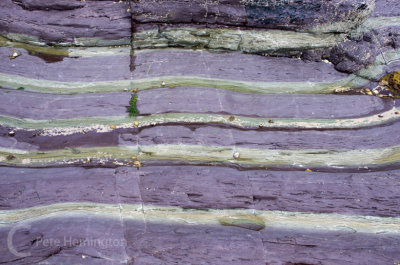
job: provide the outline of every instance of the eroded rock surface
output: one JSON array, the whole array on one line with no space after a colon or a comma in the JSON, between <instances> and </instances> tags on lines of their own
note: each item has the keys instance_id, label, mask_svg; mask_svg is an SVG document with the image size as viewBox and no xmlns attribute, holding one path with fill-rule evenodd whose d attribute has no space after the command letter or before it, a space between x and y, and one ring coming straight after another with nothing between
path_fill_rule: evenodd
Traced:
<instances>
[{"instance_id":1,"label":"eroded rock surface","mask_svg":"<svg viewBox=\"0 0 400 265\"><path fill-rule=\"evenodd\" d=\"M335 65L336 69L343 72L354 73L373 63L377 56L388 49L397 49L399 45L399 26L381 27L378 22L368 22L368 17L379 19L397 18L399 12L395 2L382 0L344 1L324 1L320 0L306 1L243 0L209 1L202 0L190 1L181 0L145 1L98 1L94 0L82 1L55 1L49 2L37 0L5 0L1 2L0 21L0 33L9 39L28 43L88 46L100 46L130 44L135 49L178 47L193 49L204 48L213 50L236 51L276 56L297 57L307 60L328 60ZM365 22L377 26L360 34L354 34L364 27Z\"/></svg>"},{"instance_id":2,"label":"eroded rock surface","mask_svg":"<svg viewBox=\"0 0 400 265\"><path fill-rule=\"evenodd\" d=\"M70 1L64 0L51 1L39 0L5 0L0 2L0 33L10 39L18 41L34 43L93 46L101 46L117 44L129 44L131 33L131 24L129 6L126 1L120 2L115 2L111 0L102 1L92 0L83 1L77 0Z\"/></svg>"},{"instance_id":3,"label":"eroded rock surface","mask_svg":"<svg viewBox=\"0 0 400 265\"><path fill-rule=\"evenodd\" d=\"M283 264L399 264L400 204L400 103L395 97L399 89L400 53L399 39L400 11L396 0L312 0L308 1L248 0L131 0L127 1L97 0L2 0L0 4L0 224L0 263L9 264ZM385 88L393 96L376 93L375 87Z\"/></svg>"},{"instance_id":4,"label":"eroded rock surface","mask_svg":"<svg viewBox=\"0 0 400 265\"><path fill-rule=\"evenodd\" d=\"M314 27L328 27L328 24L339 23L332 26L331 30L339 32L345 32L359 25L368 15L373 10L374 4L373 0L357 1L348 0L344 1L324 1L320 0L306 1L281 1L265 0L261 1L247 0L213 1L197 0L193 1L181 0L147 0L143 1L132 1L132 12L133 20L137 23L168 23L172 24L185 23L202 23L232 26L254 27L270 29L281 29L290 30L311 29Z\"/></svg>"}]
</instances>

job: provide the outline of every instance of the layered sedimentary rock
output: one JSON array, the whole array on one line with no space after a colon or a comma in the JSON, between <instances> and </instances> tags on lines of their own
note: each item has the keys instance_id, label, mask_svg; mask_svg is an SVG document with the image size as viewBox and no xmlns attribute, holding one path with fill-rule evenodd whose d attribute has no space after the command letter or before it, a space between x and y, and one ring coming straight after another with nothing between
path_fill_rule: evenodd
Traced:
<instances>
[{"instance_id":1,"label":"layered sedimentary rock","mask_svg":"<svg viewBox=\"0 0 400 265\"><path fill-rule=\"evenodd\" d=\"M354 73L369 65L375 60L377 55L387 50L399 47L399 21L394 17L375 17L381 13L387 16L392 14L396 16L396 11L388 12L384 10L397 10L395 3L382 1L378 1L378 9L374 14L375 19L364 22L373 10L375 1L362 1L358 2L350 1L313 1L309 2L295 1L265 1L186 2L182 1L132 1L132 12L135 32L133 44L135 48L170 47L202 48L241 51L260 54L301 57L306 60L319 60L327 59L340 71Z\"/></svg>"},{"instance_id":2,"label":"layered sedimentary rock","mask_svg":"<svg viewBox=\"0 0 400 265\"><path fill-rule=\"evenodd\" d=\"M351 1L306 1L244 1L237 0L233 1L131 1L135 47L142 48L169 46L234 50L257 53L291 54L290 52L325 47L330 47L343 40L346 33L359 26L373 10L374 1L355 2Z\"/></svg>"},{"instance_id":3,"label":"layered sedimentary rock","mask_svg":"<svg viewBox=\"0 0 400 265\"><path fill-rule=\"evenodd\" d=\"M38 44L98 46L129 44L131 33L131 24L129 6L126 1L122 2L89 0L85 1L76 0L72 1L56 0L57 1L34 0L5 0L0 2L0 33L9 39L13 40Z\"/></svg>"},{"instance_id":4,"label":"layered sedimentary rock","mask_svg":"<svg viewBox=\"0 0 400 265\"><path fill-rule=\"evenodd\" d=\"M319 0L307 1L244 0L212 1L198 0L194 1L180 0L163 0L159 1L151 0L143 1L132 1L132 13L133 21L137 23L162 23L175 24L188 23L214 25L253 27L269 29L300 30L318 28L322 31L346 32L352 28L358 26L371 12L374 7L374 1L370 0L362 1L358 2L349 0L343 1L323 1Z\"/></svg>"},{"instance_id":5,"label":"layered sedimentary rock","mask_svg":"<svg viewBox=\"0 0 400 265\"><path fill-rule=\"evenodd\" d=\"M176 1L171 0L157 1L58 1L54 2L22 0L15 1L7 0L2 2L0 33L9 39L28 43L60 45L97 46L118 45L131 43L134 49L175 47L192 48L204 48L216 50L239 51L267 55L300 57L306 60L330 60L339 71L354 73L371 64L380 53L399 46L399 23L396 19L397 10L395 2L377 1L375 10L375 0L357 1L275 1L271 0L255 1L234 0L230 1ZM394 23L387 23L391 18ZM367 20L370 15L373 19Z\"/></svg>"},{"instance_id":6,"label":"layered sedimentary rock","mask_svg":"<svg viewBox=\"0 0 400 265\"><path fill-rule=\"evenodd\" d=\"M400 261L399 248L400 106L398 100L400 61L398 42L399 12L396 1L301 1L89 1L70 1L8 0L0 3L3 8L0 13L0 117L0 263L13 264L315 264L396 264Z\"/></svg>"}]
</instances>

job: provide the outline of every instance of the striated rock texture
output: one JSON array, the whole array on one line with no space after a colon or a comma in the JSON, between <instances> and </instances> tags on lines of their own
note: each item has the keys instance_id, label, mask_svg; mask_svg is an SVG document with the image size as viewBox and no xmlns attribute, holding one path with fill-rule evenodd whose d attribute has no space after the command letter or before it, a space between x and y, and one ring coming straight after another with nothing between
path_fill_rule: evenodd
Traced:
<instances>
[{"instance_id":1,"label":"striated rock texture","mask_svg":"<svg viewBox=\"0 0 400 265\"><path fill-rule=\"evenodd\" d=\"M129 5L126 1L120 2L115 2L111 0L100 1L98 0L88 0L84 1L76 0L56 0L52 1L42 0L2 0L0 3L0 34L10 39L23 42L69 45L100 46L118 44L130 44L131 28Z\"/></svg>"},{"instance_id":2,"label":"striated rock texture","mask_svg":"<svg viewBox=\"0 0 400 265\"><path fill-rule=\"evenodd\" d=\"M180 1L166 0L162 1L132 1L132 17L135 34L133 44L135 48L156 48L169 47L202 48L221 50L240 51L266 55L299 57L305 60L314 61L329 60L339 72L354 73L373 63L379 54L391 49L397 49L400 45L400 27L396 18L388 17L386 21L393 20L394 23L382 23L379 19L364 22L370 16L396 16L399 12L396 3L389 1L379 0L375 11L375 1L274 1L270 0L256 1ZM314 32L311 36L305 32Z\"/></svg>"},{"instance_id":3,"label":"striated rock texture","mask_svg":"<svg viewBox=\"0 0 400 265\"><path fill-rule=\"evenodd\" d=\"M329 50L322 56L330 60L335 66L337 70L350 73L356 72L364 68L374 62L379 54L391 49L400 49L400 26L389 27L372 30L360 36L355 37L351 37L346 41L336 46Z\"/></svg>"},{"instance_id":4,"label":"striated rock texture","mask_svg":"<svg viewBox=\"0 0 400 265\"><path fill-rule=\"evenodd\" d=\"M395 2L382 0L364 0L360 1L348 0L325 1L321 0L303 1L277 0L225 0L221 1L201 0L190 1L186 0L128 0L121 1L105 0L70 1L62 0L53 1L35 0L5 0L0 2L0 34L8 39L27 43L45 45L103 46L129 44L135 49L163 48L172 47L195 49L205 49L242 52L276 56L297 57L310 61L329 60L339 72L354 73L373 63L379 54L390 49L397 49L400 45L400 26L396 18L399 12ZM395 23L387 23L391 18ZM376 20L366 20L370 17Z\"/></svg>"},{"instance_id":5,"label":"striated rock texture","mask_svg":"<svg viewBox=\"0 0 400 265\"><path fill-rule=\"evenodd\" d=\"M213 0L209 1L205 0L146 0L142 1L132 1L132 14L133 20L137 23L166 23L173 24L186 23L235 26L254 27L270 29L300 30L311 29L314 27L328 27L328 25L338 23L337 25L333 25L330 30L339 32L348 31L352 28L358 26L369 14L373 10L374 4L373 0L356 1L348 0L343 1L339 0L329 1L318 0L306 1L296 1L256 0L229 0L219 1Z\"/></svg>"},{"instance_id":6,"label":"striated rock texture","mask_svg":"<svg viewBox=\"0 0 400 265\"><path fill-rule=\"evenodd\" d=\"M396 97L400 96L400 48L399 44L400 10L397 0L143 0L0 0L0 132L0 264L115 264L158 265L181 264L251 265L400 264L400 103Z\"/></svg>"}]
</instances>

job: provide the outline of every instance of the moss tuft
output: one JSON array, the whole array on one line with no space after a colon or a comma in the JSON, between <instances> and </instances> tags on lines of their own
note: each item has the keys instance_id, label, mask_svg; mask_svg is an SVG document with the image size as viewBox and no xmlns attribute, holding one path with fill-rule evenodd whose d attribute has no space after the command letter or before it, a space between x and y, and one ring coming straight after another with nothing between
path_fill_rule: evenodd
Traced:
<instances>
[{"instance_id":1,"label":"moss tuft","mask_svg":"<svg viewBox=\"0 0 400 265\"><path fill-rule=\"evenodd\" d=\"M129 105L128 109L129 115L130 117L134 117L138 115L139 113L139 112L136 105L137 101L137 99L138 97L136 92L134 92L131 97L130 102L129 100Z\"/></svg>"}]
</instances>

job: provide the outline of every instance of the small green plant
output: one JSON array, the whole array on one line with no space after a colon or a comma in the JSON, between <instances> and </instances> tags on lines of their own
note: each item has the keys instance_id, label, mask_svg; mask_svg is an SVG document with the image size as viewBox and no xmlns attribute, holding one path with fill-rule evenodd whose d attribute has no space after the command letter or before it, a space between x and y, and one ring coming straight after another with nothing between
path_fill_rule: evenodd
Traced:
<instances>
[{"instance_id":1,"label":"small green plant","mask_svg":"<svg viewBox=\"0 0 400 265\"><path fill-rule=\"evenodd\" d=\"M138 97L136 92L135 91L132 95L130 100L129 103L130 106L128 108L129 115L130 117L134 117L138 115L139 113L139 112L136 106L137 100Z\"/></svg>"},{"instance_id":2,"label":"small green plant","mask_svg":"<svg viewBox=\"0 0 400 265\"><path fill-rule=\"evenodd\" d=\"M18 87L17 90L24 90L24 87Z\"/></svg>"}]
</instances>

